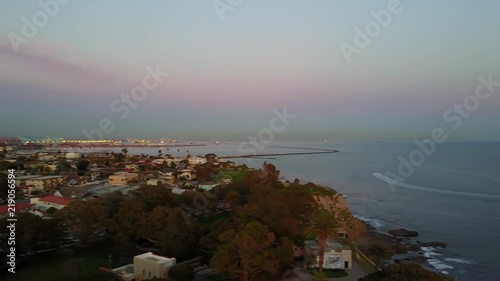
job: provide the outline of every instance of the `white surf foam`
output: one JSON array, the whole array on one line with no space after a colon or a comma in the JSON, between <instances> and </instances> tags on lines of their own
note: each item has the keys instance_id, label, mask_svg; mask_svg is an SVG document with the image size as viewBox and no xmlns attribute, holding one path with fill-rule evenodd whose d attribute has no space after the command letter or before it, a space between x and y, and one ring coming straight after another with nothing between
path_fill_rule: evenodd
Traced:
<instances>
[{"instance_id":1,"label":"white surf foam","mask_svg":"<svg viewBox=\"0 0 500 281\"><path fill-rule=\"evenodd\" d=\"M462 264L476 264L476 262L461 258L446 258L443 260L450 262L452 262Z\"/></svg>"},{"instance_id":2,"label":"white surf foam","mask_svg":"<svg viewBox=\"0 0 500 281\"><path fill-rule=\"evenodd\" d=\"M361 216L357 215L353 215L353 216L361 221L365 222L375 228L378 229L384 226L384 225L380 220L376 219L371 219Z\"/></svg>"}]
</instances>

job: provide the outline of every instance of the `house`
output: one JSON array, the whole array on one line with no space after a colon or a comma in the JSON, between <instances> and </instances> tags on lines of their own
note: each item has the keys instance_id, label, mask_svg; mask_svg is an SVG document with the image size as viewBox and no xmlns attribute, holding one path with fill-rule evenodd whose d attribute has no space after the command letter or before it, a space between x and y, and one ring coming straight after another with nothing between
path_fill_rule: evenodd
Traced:
<instances>
[{"instance_id":1,"label":"house","mask_svg":"<svg viewBox=\"0 0 500 281\"><path fill-rule=\"evenodd\" d=\"M343 229L338 229L337 232L337 238L342 239L348 238L348 234L347 231L346 231Z\"/></svg>"},{"instance_id":2,"label":"house","mask_svg":"<svg viewBox=\"0 0 500 281\"><path fill-rule=\"evenodd\" d=\"M167 172L165 173L159 172L159 177L162 179L167 180L165 181L169 184L174 184L176 180L175 172Z\"/></svg>"},{"instance_id":3,"label":"house","mask_svg":"<svg viewBox=\"0 0 500 281\"><path fill-rule=\"evenodd\" d=\"M125 164L125 169L135 172L138 172L139 170L139 166L136 164L127 164L126 166Z\"/></svg>"},{"instance_id":4,"label":"house","mask_svg":"<svg viewBox=\"0 0 500 281\"><path fill-rule=\"evenodd\" d=\"M179 179L183 179L188 180L195 178L194 171L189 169L179 170Z\"/></svg>"},{"instance_id":5,"label":"house","mask_svg":"<svg viewBox=\"0 0 500 281\"><path fill-rule=\"evenodd\" d=\"M323 268L332 269L352 269L352 252L350 248L338 242L330 240L326 242L324 256ZM318 267L319 256L318 255L319 246L317 242L313 240L305 241L305 247L304 247L306 255L305 256L306 263L309 267L316 268Z\"/></svg>"},{"instance_id":6,"label":"house","mask_svg":"<svg viewBox=\"0 0 500 281\"><path fill-rule=\"evenodd\" d=\"M121 173L116 173L108 177L108 183L114 185L125 185L131 181L133 180L137 180L139 176L138 173L120 172Z\"/></svg>"},{"instance_id":7,"label":"house","mask_svg":"<svg viewBox=\"0 0 500 281\"><path fill-rule=\"evenodd\" d=\"M63 176L47 176L31 175L26 176L16 177L16 186L33 186L32 191L43 191L44 189L48 189L58 187L64 185L66 181Z\"/></svg>"},{"instance_id":8,"label":"house","mask_svg":"<svg viewBox=\"0 0 500 281\"><path fill-rule=\"evenodd\" d=\"M15 207L14 213L24 212L28 212L33 210L34 204L24 203L18 203L14 205ZM11 205L10 208L8 204L3 204L5 205L0 205L0 219L3 218L8 217L10 212L14 210L11 209L11 210L8 209L13 207Z\"/></svg>"},{"instance_id":9,"label":"house","mask_svg":"<svg viewBox=\"0 0 500 281\"><path fill-rule=\"evenodd\" d=\"M58 196L53 195L49 195L41 198L31 198L30 201L31 204L35 204L36 206L37 207L43 210L46 210L52 207L57 209L59 210L67 206L71 201L70 199Z\"/></svg>"},{"instance_id":10,"label":"house","mask_svg":"<svg viewBox=\"0 0 500 281\"><path fill-rule=\"evenodd\" d=\"M222 183L226 184L230 184L233 180L234 179L230 176L224 176L221 180Z\"/></svg>"},{"instance_id":11,"label":"house","mask_svg":"<svg viewBox=\"0 0 500 281\"><path fill-rule=\"evenodd\" d=\"M64 189L56 190L53 195L56 196L60 197L69 198L73 199L78 198L77 192L75 192L75 190L68 188L62 188Z\"/></svg>"},{"instance_id":12,"label":"house","mask_svg":"<svg viewBox=\"0 0 500 281\"><path fill-rule=\"evenodd\" d=\"M152 186L162 185L169 184L169 181L165 180L167 179L156 178L154 179L149 179L146 184Z\"/></svg>"},{"instance_id":13,"label":"house","mask_svg":"<svg viewBox=\"0 0 500 281\"><path fill-rule=\"evenodd\" d=\"M143 254L135 256L133 260L133 264L126 265L118 268L112 269L111 271L125 281L139 281L146 280L154 278L168 278L168 273L171 268L176 264L176 258L169 258L157 255L149 252Z\"/></svg>"},{"instance_id":14,"label":"house","mask_svg":"<svg viewBox=\"0 0 500 281\"><path fill-rule=\"evenodd\" d=\"M197 186L197 187L206 191L209 191L218 186L218 185L219 184L210 182L207 182L203 183L199 183Z\"/></svg>"},{"instance_id":15,"label":"house","mask_svg":"<svg viewBox=\"0 0 500 281\"><path fill-rule=\"evenodd\" d=\"M40 153L38 156L38 160L41 161L53 161L57 159L58 158L54 155L53 155L46 153Z\"/></svg>"},{"instance_id":16,"label":"house","mask_svg":"<svg viewBox=\"0 0 500 281\"><path fill-rule=\"evenodd\" d=\"M170 191L174 194L180 195L187 191L187 189L183 189L175 187Z\"/></svg>"},{"instance_id":17,"label":"house","mask_svg":"<svg viewBox=\"0 0 500 281\"><path fill-rule=\"evenodd\" d=\"M193 165L197 165L206 163L207 161L207 159L203 157L193 156L191 157L189 157L188 160L189 164Z\"/></svg>"},{"instance_id":18,"label":"house","mask_svg":"<svg viewBox=\"0 0 500 281\"><path fill-rule=\"evenodd\" d=\"M76 159L81 157L81 154L80 153L72 152L68 152L65 154L65 158L68 159Z\"/></svg>"}]
</instances>

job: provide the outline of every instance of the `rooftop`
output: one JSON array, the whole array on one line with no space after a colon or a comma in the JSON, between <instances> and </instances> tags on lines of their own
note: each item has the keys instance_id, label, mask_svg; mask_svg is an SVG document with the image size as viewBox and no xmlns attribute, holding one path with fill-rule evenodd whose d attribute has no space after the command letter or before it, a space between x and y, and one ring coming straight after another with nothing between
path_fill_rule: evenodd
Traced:
<instances>
[{"instance_id":1,"label":"rooftop","mask_svg":"<svg viewBox=\"0 0 500 281\"><path fill-rule=\"evenodd\" d=\"M332 251L339 252L343 251L344 250L349 250L351 249L347 246L339 242L331 240L330 240L326 242L325 249L325 253L332 252ZM319 246L317 241L311 240L307 240L304 244L306 252L316 255L318 254Z\"/></svg>"},{"instance_id":2,"label":"rooftop","mask_svg":"<svg viewBox=\"0 0 500 281\"><path fill-rule=\"evenodd\" d=\"M162 264L168 267L175 265L176 261L175 258L169 258L153 254L152 252L148 252L143 254L135 256L134 259L137 258L150 261L158 264Z\"/></svg>"},{"instance_id":3,"label":"rooftop","mask_svg":"<svg viewBox=\"0 0 500 281\"><path fill-rule=\"evenodd\" d=\"M67 206L71 201L71 200L66 198L53 195L49 195L40 199L39 201L47 202L56 204L63 205Z\"/></svg>"},{"instance_id":4,"label":"rooftop","mask_svg":"<svg viewBox=\"0 0 500 281\"><path fill-rule=\"evenodd\" d=\"M15 207L16 211L23 209L30 208L34 206L33 204L25 203L18 203L14 205L16 206ZM0 205L0 214L7 214L9 210L8 211L9 205L7 204L3 205Z\"/></svg>"}]
</instances>

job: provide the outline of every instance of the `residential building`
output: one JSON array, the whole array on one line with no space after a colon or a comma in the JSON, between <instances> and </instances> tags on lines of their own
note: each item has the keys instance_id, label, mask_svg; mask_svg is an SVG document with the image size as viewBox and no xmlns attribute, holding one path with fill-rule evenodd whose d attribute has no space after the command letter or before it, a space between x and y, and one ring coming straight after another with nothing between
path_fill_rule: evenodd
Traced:
<instances>
[{"instance_id":1,"label":"residential building","mask_svg":"<svg viewBox=\"0 0 500 281\"><path fill-rule=\"evenodd\" d=\"M62 186L65 184L65 178L62 176L45 176L31 175L26 176L16 177L16 186L22 187L23 186L32 186L31 191L42 191L45 189L49 189Z\"/></svg>"},{"instance_id":2,"label":"residential building","mask_svg":"<svg viewBox=\"0 0 500 281\"><path fill-rule=\"evenodd\" d=\"M76 152L68 152L65 154L65 158L68 159L76 159L81 157L81 154Z\"/></svg>"},{"instance_id":3,"label":"residential building","mask_svg":"<svg viewBox=\"0 0 500 281\"><path fill-rule=\"evenodd\" d=\"M46 210L52 207L57 209L59 210L67 206L68 206L71 201L71 199L53 195L49 195L41 198L32 198L30 199L30 203L36 205L36 207L42 209L42 210Z\"/></svg>"},{"instance_id":4,"label":"residential building","mask_svg":"<svg viewBox=\"0 0 500 281\"><path fill-rule=\"evenodd\" d=\"M108 183L114 185L125 185L131 181L133 180L137 180L139 176L138 173L120 172L121 173L116 173L108 177Z\"/></svg>"},{"instance_id":5,"label":"residential building","mask_svg":"<svg viewBox=\"0 0 500 281\"><path fill-rule=\"evenodd\" d=\"M14 213L24 212L28 212L33 210L34 204L24 203L18 203L14 205L15 207L15 211ZM9 205L7 204L3 205L0 205L0 219L3 218L8 217L11 210L9 210Z\"/></svg>"},{"instance_id":6,"label":"residential building","mask_svg":"<svg viewBox=\"0 0 500 281\"><path fill-rule=\"evenodd\" d=\"M194 165L203 164L207 162L207 159L203 157L193 156L188 158L189 164Z\"/></svg>"},{"instance_id":7,"label":"residential building","mask_svg":"<svg viewBox=\"0 0 500 281\"><path fill-rule=\"evenodd\" d=\"M169 181L165 180L167 179L156 178L154 179L149 179L146 184L152 186L162 185L169 184Z\"/></svg>"},{"instance_id":8,"label":"residential building","mask_svg":"<svg viewBox=\"0 0 500 281\"><path fill-rule=\"evenodd\" d=\"M151 279L156 277L159 278L168 278L168 273L171 268L176 264L176 258L169 258L157 255L149 252L143 254L135 256L133 260L133 264L126 265L118 268L112 269L112 272L118 276L125 281L139 281Z\"/></svg>"},{"instance_id":9,"label":"residential building","mask_svg":"<svg viewBox=\"0 0 500 281\"><path fill-rule=\"evenodd\" d=\"M219 184L210 182L207 182L203 183L199 183L197 186L197 187L206 191L209 191L218 186L218 185Z\"/></svg>"},{"instance_id":10,"label":"residential building","mask_svg":"<svg viewBox=\"0 0 500 281\"><path fill-rule=\"evenodd\" d=\"M179 171L179 175L178 176L180 180L182 178L188 180L195 178L195 175L193 170L188 169L184 169Z\"/></svg>"},{"instance_id":11,"label":"residential building","mask_svg":"<svg viewBox=\"0 0 500 281\"><path fill-rule=\"evenodd\" d=\"M176 177L174 172L167 172L165 173L159 172L160 178L166 180L167 183L170 184L174 184L176 180Z\"/></svg>"},{"instance_id":12,"label":"residential building","mask_svg":"<svg viewBox=\"0 0 500 281\"><path fill-rule=\"evenodd\" d=\"M323 268L330 269L352 269L352 253L351 249L347 246L332 240L326 242L325 248ZM305 259L306 263L309 267L316 268L318 267L319 257L318 253L319 247L318 242L311 240L305 242Z\"/></svg>"}]
</instances>

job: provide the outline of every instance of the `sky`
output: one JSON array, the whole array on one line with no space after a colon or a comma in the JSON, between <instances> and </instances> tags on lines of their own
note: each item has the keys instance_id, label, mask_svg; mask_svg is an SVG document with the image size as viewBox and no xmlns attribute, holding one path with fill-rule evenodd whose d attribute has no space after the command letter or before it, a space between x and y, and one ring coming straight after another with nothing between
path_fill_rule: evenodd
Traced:
<instances>
[{"instance_id":1,"label":"sky","mask_svg":"<svg viewBox=\"0 0 500 281\"><path fill-rule=\"evenodd\" d=\"M471 140L500 140L500 87L487 98L479 102L466 118L453 111L446 121L442 115L455 105L472 100L480 76L500 82L500 32L499 1L420 1L400 0L397 11L388 7L397 4L395 0L352 1L306 0L128 1L41 0L48 5L50 14L36 1L0 1L0 136L44 136L85 139L89 137L82 132L100 129L104 138L138 137L143 138L246 139L270 127L276 110L295 115L282 130L274 130L275 139L399 139L430 138L433 128L443 128L451 138ZM120 99L143 86L148 67L169 74L133 106ZM360 30L366 34L368 26L380 28L366 35L370 42L364 45L354 39ZM358 48L347 61L342 44ZM374 25L375 14L389 14L391 19ZM128 106L127 114L117 110L118 106ZM460 127L455 128L457 118L461 118ZM99 126L104 121L107 132Z\"/></svg>"}]
</instances>

